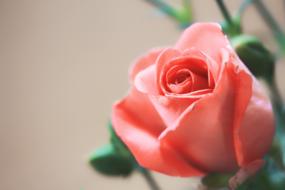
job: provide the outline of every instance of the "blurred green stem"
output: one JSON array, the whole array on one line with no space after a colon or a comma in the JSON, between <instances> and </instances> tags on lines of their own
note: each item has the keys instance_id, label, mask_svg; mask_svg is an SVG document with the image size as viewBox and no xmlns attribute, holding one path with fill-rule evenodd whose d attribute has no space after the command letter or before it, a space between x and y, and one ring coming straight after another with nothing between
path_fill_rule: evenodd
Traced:
<instances>
[{"instance_id":1,"label":"blurred green stem","mask_svg":"<svg viewBox=\"0 0 285 190\"><path fill-rule=\"evenodd\" d=\"M275 79L271 79L273 80L267 80L268 85L270 89L272 98L271 98L273 103L274 109L279 118L278 118L280 123L279 124L282 129L284 132L285 134L285 116L284 103L281 95L278 89L277 84Z\"/></svg>"},{"instance_id":2,"label":"blurred green stem","mask_svg":"<svg viewBox=\"0 0 285 190\"><path fill-rule=\"evenodd\" d=\"M284 139L285 133L285 109L283 100L278 88L276 81L273 77L272 79L267 79L266 81L268 86L270 90L271 95L271 99L275 113L276 123L276 140L278 141L276 145L280 152L280 153L277 154L280 154L282 158L281 159L283 163L283 169L285 166L285 137Z\"/></svg>"},{"instance_id":3,"label":"blurred green stem","mask_svg":"<svg viewBox=\"0 0 285 190\"><path fill-rule=\"evenodd\" d=\"M276 40L278 44L281 49L282 53L284 53L285 51L285 35L281 28L280 28L278 24L269 11L262 1L263 0L251 0L254 5L261 16L265 22L271 30L275 39Z\"/></svg>"},{"instance_id":4,"label":"blurred green stem","mask_svg":"<svg viewBox=\"0 0 285 190\"><path fill-rule=\"evenodd\" d=\"M237 14L240 18L246 9L252 2L251 0L244 0L241 4L237 12Z\"/></svg>"},{"instance_id":5,"label":"blurred green stem","mask_svg":"<svg viewBox=\"0 0 285 190\"><path fill-rule=\"evenodd\" d=\"M224 17L226 21L229 25L234 25L234 23L233 23L231 15L230 15L228 10L225 5L223 0L216 0L218 6Z\"/></svg>"},{"instance_id":6,"label":"blurred green stem","mask_svg":"<svg viewBox=\"0 0 285 190\"><path fill-rule=\"evenodd\" d=\"M146 0L144 1L148 2L156 7L165 14L167 15L175 21L179 23L181 28L185 28L189 26L191 23L193 18L192 17L192 13L191 0L182 0L182 7L180 8L175 8L163 0Z\"/></svg>"},{"instance_id":7,"label":"blurred green stem","mask_svg":"<svg viewBox=\"0 0 285 190\"><path fill-rule=\"evenodd\" d=\"M144 169L143 168L140 172L143 176L148 184L151 190L160 190L160 189L154 178L148 170Z\"/></svg>"},{"instance_id":8,"label":"blurred green stem","mask_svg":"<svg viewBox=\"0 0 285 190\"><path fill-rule=\"evenodd\" d=\"M164 13L172 18L176 20L178 19L178 17L176 9L173 8L173 7L162 0L144 0L154 5L155 6Z\"/></svg>"},{"instance_id":9,"label":"blurred green stem","mask_svg":"<svg viewBox=\"0 0 285 190\"><path fill-rule=\"evenodd\" d=\"M191 8L191 0L183 0L183 6L187 8L188 8L188 9L190 13L192 9Z\"/></svg>"}]
</instances>

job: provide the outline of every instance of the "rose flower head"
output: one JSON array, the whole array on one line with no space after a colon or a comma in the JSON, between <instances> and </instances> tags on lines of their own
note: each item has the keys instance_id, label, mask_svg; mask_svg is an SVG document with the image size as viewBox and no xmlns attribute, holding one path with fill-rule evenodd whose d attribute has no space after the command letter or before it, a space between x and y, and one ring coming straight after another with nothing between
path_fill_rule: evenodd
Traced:
<instances>
[{"instance_id":1,"label":"rose flower head","mask_svg":"<svg viewBox=\"0 0 285 190\"><path fill-rule=\"evenodd\" d=\"M269 100L258 82L237 56L218 24L214 23L196 23L186 29L173 47L154 49L135 61L130 70L130 89L126 97L114 104L112 112L112 122L116 133L127 146L139 164L143 167L173 176L201 176L213 172L234 172L246 168L253 172L257 168L259 168L264 156L270 147L274 134L274 118L271 105Z\"/></svg>"}]
</instances>

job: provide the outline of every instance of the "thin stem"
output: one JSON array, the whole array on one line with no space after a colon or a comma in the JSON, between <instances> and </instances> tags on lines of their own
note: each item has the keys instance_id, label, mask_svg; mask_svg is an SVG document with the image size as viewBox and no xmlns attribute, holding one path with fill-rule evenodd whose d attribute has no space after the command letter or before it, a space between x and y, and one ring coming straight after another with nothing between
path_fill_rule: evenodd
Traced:
<instances>
[{"instance_id":1,"label":"thin stem","mask_svg":"<svg viewBox=\"0 0 285 190\"><path fill-rule=\"evenodd\" d=\"M279 118L278 118L280 122L279 124L283 129L285 134L285 116L284 103L281 95L279 91L275 80L274 79L270 81L269 80L268 84L271 91L272 100L275 112L278 114Z\"/></svg>"},{"instance_id":2,"label":"thin stem","mask_svg":"<svg viewBox=\"0 0 285 190\"><path fill-rule=\"evenodd\" d=\"M144 0L154 5L155 6L164 13L169 16L175 19L177 19L177 11L171 6L162 0Z\"/></svg>"},{"instance_id":3,"label":"thin stem","mask_svg":"<svg viewBox=\"0 0 285 190\"><path fill-rule=\"evenodd\" d=\"M141 172L141 173L144 177L149 186L151 190L160 190L160 189L157 183L151 174L148 170L143 169Z\"/></svg>"},{"instance_id":4,"label":"thin stem","mask_svg":"<svg viewBox=\"0 0 285 190\"><path fill-rule=\"evenodd\" d=\"M266 81L271 93L271 99L273 106L275 114L276 122L277 126L276 131L277 131L276 138L277 142L275 142L277 150L278 148L280 153L281 157L283 164L282 168L284 169L285 165L285 138L284 140L285 132L285 109L283 100L281 95L278 89L277 84L275 79L267 79Z\"/></svg>"},{"instance_id":5,"label":"thin stem","mask_svg":"<svg viewBox=\"0 0 285 190\"><path fill-rule=\"evenodd\" d=\"M189 26L191 23L193 18L192 11L191 3L189 2L192 0L183 0L182 3L182 7L180 8L176 8L172 6L163 0L144 0L147 2L155 6L156 7L165 14L175 21L179 23L181 28L185 28Z\"/></svg>"},{"instance_id":6,"label":"thin stem","mask_svg":"<svg viewBox=\"0 0 285 190\"><path fill-rule=\"evenodd\" d=\"M229 12L224 3L223 0L216 0L217 3L220 9L220 10L222 13L225 19L228 23L228 24L233 25L235 24L233 23L231 15L230 16Z\"/></svg>"},{"instance_id":7,"label":"thin stem","mask_svg":"<svg viewBox=\"0 0 285 190\"><path fill-rule=\"evenodd\" d=\"M190 26L193 21L193 12L191 4L191 0L182 0L182 7L179 12L180 14L179 20L178 20L180 23L181 28L188 28L186 27Z\"/></svg>"},{"instance_id":8,"label":"thin stem","mask_svg":"<svg viewBox=\"0 0 285 190\"><path fill-rule=\"evenodd\" d=\"M242 15L246 9L252 2L252 0L244 0L241 4L237 12L238 17L239 16L243 16Z\"/></svg>"},{"instance_id":9,"label":"thin stem","mask_svg":"<svg viewBox=\"0 0 285 190\"><path fill-rule=\"evenodd\" d=\"M278 44L282 50L283 51L285 51L285 35L281 28L280 28L278 24L269 11L262 1L263 0L252 0L253 3L261 16L264 20L265 22L271 30Z\"/></svg>"},{"instance_id":10,"label":"thin stem","mask_svg":"<svg viewBox=\"0 0 285 190\"><path fill-rule=\"evenodd\" d=\"M188 6L190 6L191 2L190 4L191 0L182 0L183 5Z\"/></svg>"},{"instance_id":11,"label":"thin stem","mask_svg":"<svg viewBox=\"0 0 285 190\"><path fill-rule=\"evenodd\" d=\"M182 2L184 7L187 11L187 13L190 14L188 15L192 17L192 11L191 4L191 0L183 0L183 2Z\"/></svg>"}]
</instances>

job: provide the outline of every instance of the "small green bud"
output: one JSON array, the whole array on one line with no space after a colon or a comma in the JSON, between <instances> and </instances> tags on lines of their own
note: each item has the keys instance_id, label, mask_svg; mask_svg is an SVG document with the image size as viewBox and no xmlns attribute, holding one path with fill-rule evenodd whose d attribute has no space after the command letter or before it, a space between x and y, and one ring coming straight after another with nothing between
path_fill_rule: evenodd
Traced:
<instances>
[{"instance_id":1,"label":"small green bud","mask_svg":"<svg viewBox=\"0 0 285 190\"><path fill-rule=\"evenodd\" d=\"M235 50L240 58L253 74L257 77L261 77L265 79L270 80L273 78L274 74L274 67L275 59L273 55L266 49L260 40L255 37L246 35L241 35L234 37L230 40Z\"/></svg>"},{"instance_id":2,"label":"small green bud","mask_svg":"<svg viewBox=\"0 0 285 190\"><path fill-rule=\"evenodd\" d=\"M241 34L242 32L242 30L240 22L240 17L238 16L234 16L236 17L232 17L231 21L233 22L230 23L227 21L226 20L221 23L222 28L223 32L229 36L229 37L233 37Z\"/></svg>"},{"instance_id":3,"label":"small green bud","mask_svg":"<svg viewBox=\"0 0 285 190\"><path fill-rule=\"evenodd\" d=\"M112 144L108 144L108 145L102 147L98 149L91 155L90 159L90 163L94 169L101 173L105 175L114 176L126 176L130 175L133 170L133 164L128 158L121 155L116 152L115 148Z\"/></svg>"}]
</instances>

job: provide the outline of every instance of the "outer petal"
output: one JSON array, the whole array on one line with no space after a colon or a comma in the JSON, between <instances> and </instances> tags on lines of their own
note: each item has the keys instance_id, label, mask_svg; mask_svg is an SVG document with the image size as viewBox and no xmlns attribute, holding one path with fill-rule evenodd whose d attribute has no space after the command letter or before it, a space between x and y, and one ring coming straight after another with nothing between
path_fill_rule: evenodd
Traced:
<instances>
[{"instance_id":1,"label":"outer petal","mask_svg":"<svg viewBox=\"0 0 285 190\"><path fill-rule=\"evenodd\" d=\"M147 96L133 89L132 89L126 98L114 105L112 115L112 121L115 130L118 135L123 141L125 143L141 166L170 175L177 176L196 176L203 175L203 172L191 166L190 162L179 155L175 151L171 146L166 143L163 143L158 140L158 136L164 127L160 119L148 100Z\"/></svg>"},{"instance_id":2,"label":"outer petal","mask_svg":"<svg viewBox=\"0 0 285 190\"><path fill-rule=\"evenodd\" d=\"M155 63L156 60L159 55L164 49L165 48L156 48L151 50L146 54L138 58L130 68L129 73L129 75L131 83L133 82L137 74L144 69L151 65Z\"/></svg>"},{"instance_id":3,"label":"outer petal","mask_svg":"<svg viewBox=\"0 0 285 190\"><path fill-rule=\"evenodd\" d=\"M197 23L192 25L187 29L186 29L176 44L175 48L176 48L182 51L193 47L203 52L207 55L213 58L217 63L221 63L221 61L219 57L219 53L221 49L230 46L230 44L228 40L224 34L223 33L221 27L218 23Z\"/></svg>"},{"instance_id":4,"label":"outer petal","mask_svg":"<svg viewBox=\"0 0 285 190\"><path fill-rule=\"evenodd\" d=\"M240 71L237 73L233 71L233 64L227 64L225 68L214 92L210 95L201 99L194 104L193 108L189 108L185 112L174 126L170 128L167 128L160 138L174 145L183 155L196 164L198 167L210 172L228 172L236 170L238 165L237 164L233 141L233 124L235 113L238 112L242 113L244 110L240 106L235 107L237 100L240 105L247 105L251 95L251 82L244 71ZM237 83L237 78L249 84L240 89L244 90L244 94L238 94L239 98L237 98L236 89L239 89L240 83Z\"/></svg>"},{"instance_id":5,"label":"outer petal","mask_svg":"<svg viewBox=\"0 0 285 190\"><path fill-rule=\"evenodd\" d=\"M113 116L112 114L114 121L120 120L117 114L114 114L115 111L119 111L120 110L125 114L124 118L127 122L131 122L135 124L134 127L138 128L149 135L154 137L158 137L161 132L165 129L165 126L160 117L150 102L148 96L138 91L134 88L132 88L129 93L123 100L116 103L113 108ZM121 131L117 131L119 135L126 128L122 127ZM121 125L114 125L116 131L117 127L117 126L120 127ZM126 135L121 135L124 136Z\"/></svg>"},{"instance_id":6,"label":"outer petal","mask_svg":"<svg viewBox=\"0 0 285 190\"><path fill-rule=\"evenodd\" d=\"M166 126L168 127L173 126L173 125L183 112L194 102L199 98L191 98L193 99L188 98L184 99L180 98L176 98L161 96L150 96L150 99L155 108L163 120Z\"/></svg>"},{"instance_id":7,"label":"outer petal","mask_svg":"<svg viewBox=\"0 0 285 190\"><path fill-rule=\"evenodd\" d=\"M246 111L245 116L242 121L242 124L238 132L239 137L241 145L240 150L241 157L240 164L242 166L246 165L255 160L263 158L263 157L270 147L273 139L275 130L274 127L274 118L272 109L271 104L265 93L262 89L260 85L255 80L253 91L253 95L248 106Z\"/></svg>"},{"instance_id":8,"label":"outer petal","mask_svg":"<svg viewBox=\"0 0 285 190\"><path fill-rule=\"evenodd\" d=\"M246 102L242 100L236 102L236 106L241 107L244 111L240 113L236 112L234 127L234 134L235 148L238 162L241 167L245 167L251 163L257 160L262 159L265 154L270 147L275 132L274 127L274 117L270 101L261 85L258 82L252 75L250 72L240 60L236 54L232 49L228 49L231 53L231 59L234 64L238 68L246 71L246 75L251 77L253 79L252 96L248 104L241 104L238 102ZM243 79L238 79L240 88L236 89L237 96L241 98L244 97L239 94L245 94L244 87L248 83Z\"/></svg>"}]
</instances>

